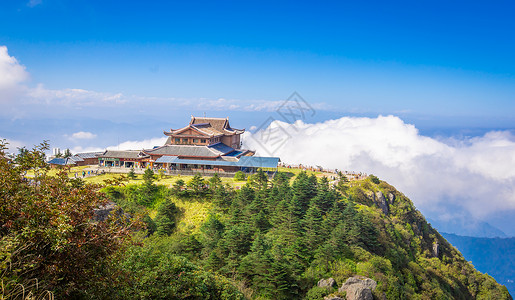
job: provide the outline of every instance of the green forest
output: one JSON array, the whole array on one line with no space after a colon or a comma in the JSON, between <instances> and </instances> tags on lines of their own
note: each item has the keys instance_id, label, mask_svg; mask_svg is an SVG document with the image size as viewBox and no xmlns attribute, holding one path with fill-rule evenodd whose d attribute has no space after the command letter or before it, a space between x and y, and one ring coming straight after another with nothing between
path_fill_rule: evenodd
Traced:
<instances>
[{"instance_id":1,"label":"green forest","mask_svg":"<svg viewBox=\"0 0 515 300\"><path fill-rule=\"evenodd\" d=\"M29 295L29 299L42 299L51 295L57 299L322 299L328 295L346 296L337 290L350 276L361 275L376 280L377 288L373 291L374 299L511 299L508 291L491 277L480 273L426 221L410 200L392 186L372 175L365 180L349 181L341 173L336 185L330 184L327 178L304 172L297 173L280 172L269 178L263 170L241 179L247 182L238 188L223 182L218 175L206 178L197 175L185 180L179 179L171 186L160 185L157 176L150 170L145 171L140 184L127 184L124 175L99 185L68 177L63 172L50 176L42 154L47 145L43 144L14 156L6 155L4 144L0 148L0 258L1 300ZM110 202L116 203L116 208L103 221L96 218L95 211ZM317 281L330 277L336 279L337 287L317 287ZM207 209L207 213L193 222L189 218L191 211L200 207ZM22 176L29 170L35 171L35 179L28 180Z\"/></svg>"}]
</instances>

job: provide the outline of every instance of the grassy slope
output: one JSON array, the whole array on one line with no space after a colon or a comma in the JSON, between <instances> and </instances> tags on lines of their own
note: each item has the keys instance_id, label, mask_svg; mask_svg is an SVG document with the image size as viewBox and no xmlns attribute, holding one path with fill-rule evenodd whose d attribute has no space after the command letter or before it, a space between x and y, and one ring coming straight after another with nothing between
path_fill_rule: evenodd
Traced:
<instances>
[{"instance_id":1,"label":"grassy slope","mask_svg":"<svg viewBox=\"0 0 515 300\"><path fill-rule=\"evenodd\" d=\"M429 252L435 239L440 242L442 256L452 260L457 259L461 265L464 261L456 250L432 228L424 229L427 225L423 217L414 207L410 200L387 184L376 185L364 180L351 181L350 186L358 187L364 191L369 192L381 191L385 195L392 191L396 196L396 204L391 207L391 215L386 219L382 216L380 209L364 198L362 204L358 205L358 209L367 212L373 219L385 219L378 223L383 223L384 227L379 229L383 232L383 238L388 239L385 244L396 243L400 242L410 244L416 249ZM209 201L186 199L173 199L174 203L183 211L180 218L178 228L181 233L197 233L201 225L206 219L212 207ZM171 187L177 180L182 179L187 183L193 176L178 176L166 176L155 183ZM106 179L110 179L120 175L110 174L84 178L87 182L96 183L102 183ZM302 170L298 169L279 168L284 172L289 173L292 182ZM450 273L456 273L451 270L438 270L442 265L436 264L437 269L434 270L442 279L448 277ZM427 268L432 269L431 265L435 263L428 254L428 258L420 258L419 263ZM231 178L222 178L223 182L237 188L246 183L235 181ZM392 231L398 238L392 240L384 235L387 230ZM134 180L129 180L130 184L142 184L141 174ZM320 172L307 171L308 175L314 173L318 178L327 174ZM358 264L358 273L370 276L363 268ZM472 269L466 268L461 271L472 275ZM82 168L73 168L70 173L72 177L75 172ZM155 217L156 210L150 212L150 217ZM465 283L467 278L460 278ZM453 283L449 281L450 286Z\"/></svg>"}]
</instances>

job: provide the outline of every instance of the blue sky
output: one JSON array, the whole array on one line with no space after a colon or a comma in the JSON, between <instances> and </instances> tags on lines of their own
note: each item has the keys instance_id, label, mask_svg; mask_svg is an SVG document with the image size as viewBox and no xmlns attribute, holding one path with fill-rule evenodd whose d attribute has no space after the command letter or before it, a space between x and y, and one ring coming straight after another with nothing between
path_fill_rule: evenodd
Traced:
<instances>
[{"instance_id":1,"label":"blue sky","mask_svg":"<svg viewBox=\"0 0 515 300\"><path fill-rule=\"evenodd\" d=\"M382 115L401 122L392 134L412 159L405 178L392 173L391 158L380 153L365 160L351 160L360 153L349 153L348 163L379 175L422 199L418 204L428 212L431 199L425 199L414 190L421 181L412 186L403 186L421 158L442 165L435 172L454 178L460 174L476 178L477 182L492 182L482 195L492 192L504 205L494 206L487 216L480 213L481 205L473 200L469 210L461 192L475 188L463 182L456 183L462 190L448 186L439 191L440 202L450 197L463 204L465 214L488 220L508 219L495 225L507 232L515 209L514 191L515 175L505 170L506 166L515 168L515 55L515 4L511 1L482 2L458 1L350 2L202 1L97 1L26 0L0 2L0 135L14 146L28 146L48 138L53 146L81 150L101 149L122 144L136 148L160 142L163 130L184 126L191 114L230 117L233 126L250 129L275 116L278 106L296 90L315 110L317 114L304 121L314 128L322 128L331 120L339 120L342 131L348 130L342 118L351 117L350 123L369 124L358 130L372 141L385 142L365 129L371 126L384 127ZM355 144L364 153L376 153L373 142L371 147ZM419 149L425 147L426 138L432 139L430 151L421 155ZM332 160L329 153L321 164L337 164L339 160ZM286 152L285 159L307 159L302 153L289 157ZM498 153L501 159L492 160L487 151ZM449 173L443 166L454 165L458 169ZM502 185L511 188L494 194ZM504 217L491 217L502 212Z\"/></svg>"},{"instance_id":2,"label":"blue sky","mask_svg":"<svg viewBox=\"0 0 515 300\"><path fill-rule=\"evenodd\" d=\"M407 113L409 118L441 117L450 122L449 117L480 118L476 123L468 121L465 126L509 127L513 121L515 85L515 37L514 4L508 1L485 4L466 2L398 2L394 4L378 2L351 3L267 2L225 1L220 3L192 1L184 2L153 1L149 4L138 1L77 1L34 0L2 2L0 12L0 40L30 73L32 84L41 83L50 89L77 88L96 91L150 97L162 97L258 100L280 100L297 91L312 102L323 102L342 112L366 114Z\"/></svg>"}]
</instances>

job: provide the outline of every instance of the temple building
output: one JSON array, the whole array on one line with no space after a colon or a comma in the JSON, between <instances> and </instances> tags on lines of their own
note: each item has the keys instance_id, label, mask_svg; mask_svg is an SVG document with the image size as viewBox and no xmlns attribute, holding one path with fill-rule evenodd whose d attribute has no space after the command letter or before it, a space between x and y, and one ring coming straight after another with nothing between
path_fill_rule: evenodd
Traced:
<instances>
[{"instance_id":1,"label":"temple building","mask_svg":"<svg viewBox=\"0 0 515 300\"><path fill-rule=\"evenodd\" d=\"M155 147L151 149L133 150L107 150L103 153L77 154L77 162L95 160L99 167L116 168L148 168L163 169L170 172L192 171L208 173L221 172L235 172L239 171L252 172L262 169L267 171L276 172L279 161L279 157L254 157L255 151L242 149L241 136L246 130L231 128L228 118L201 118L192 116L188 126L176 130L164 131L164 134L168 137L164 145ZM59 161L58 163L65 164L66 162Z\"/></svg>"},{"instance_id":2,"label":"temple building","mask_svg":"<svg viewBox=\"0 0 515 300\"><path fill-rule=\"evenodd\" d=\"M235 129L230 127L228 118L202 118L191 116L190 122L187 126L180 129L167 131L163 133L169 137L164 145L196 145L207 146L221 143L232 148L237 148L241 147L241 140L240 136L244 133L245 129Z\"/></svg>"},{"instance_id":3,"label":"temple building","mask_svg":"<svg viewBox=\"0 0 515 300\"><path fill-rule=\"evenodd\" d=\"M235 129L230 126L228 118L201 118L192 116L189 124L181 129L166 131L164 133L168 138L163 146L147 150L142 150L144 154L149 156L154 166L170 170L188 170L220 172L235 172L240 170L252 172L260 168L270 170L276 169L280 158L275 158L253 157L256 152L249 150L241 149L241 135L246 131L243 129Z\"/></svg>"}]
</instances>

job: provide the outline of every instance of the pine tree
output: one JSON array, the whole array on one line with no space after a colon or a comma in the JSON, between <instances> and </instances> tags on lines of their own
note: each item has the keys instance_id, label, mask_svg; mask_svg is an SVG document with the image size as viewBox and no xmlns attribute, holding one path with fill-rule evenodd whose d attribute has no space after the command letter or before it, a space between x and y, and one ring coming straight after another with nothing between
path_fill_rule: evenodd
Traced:
<instances>
[{"instance_id":1,"label":"pine tree","mask_svg":"<svg viewBox=\"0 0 515 300\"><path fill-rule=\"evenodd\" d=\"M308 208L310 202L312 198L316 196L316 177L312 176L308 177L305 172L301 172L297 177L292 185L293 195L291 203L291 207L292 211L299 219L303 217Z\"/></svg>"},{"instance_id":2,"label":"pine tree","mask_svg":"<svg viewBox=\"0 0 515 300\"><path fill-rule=\"evenodd\" d=\"M270 271L272 260L270 257L269 252L270 245L265 240L261 234L257 234L253 242L249 253L243 258L239 267L239 272L251 282L252 289L258 293L262 297L271 298L270 290L274 289L273 284L269 281L269 277L268 275Z\"/></svg>"},{"instance_id":3,"label":"pine tree","mask_svg":"<svg viewBox=\"0 0 515 300\"><path fill-rule=\"evenodd\" d=\"M170 199L166 199L161 205L158 210L157 215L155 219L156 227L157 227L156 232L159 235L170 235L176 227L176 219L178 212L179 214L179 209L175 205Z\"/></svg>"},{"instance_id":4,"label":"pine tree","mask_svg":"<svg viewBox=\"0 0 515 300\"><path fill-rule=\"evenodd\" d=\"M182 196L184 193L185 183L183 179L178 179L174 184L172 190L172 191L175 195Z\"/></svg>"},{"instance_id":5,"label":"pine tree","mask_svg":"<svg viewBox=\"0 0 515 300\"><path fill-rule=\"evenodd\" d=\"M213 192L218 188L222 186L223 186L220 176L219 177L218 173L216 173L208 180L210 189Z\"/></svg>"},{"instance_id":6,"label":"pine tree","mask_svg":"<svg viewBox=\"0 0 515 300\"><path fill-rule=\"evenodd\" d=\"M242 186L238 193L236 198L240 203L243 206L245 206L253 202L255 195L255 193L253 189L251 189L247 184L243 186Z\"/></svg>"},{"instance_id":7,"label":"pine tree","mask_svg":"<svg viewBox=\"0 0 515 300\"><path fill-rule=\"evenodd\" d=\"M227 211L232 203L233 198L232 195L232 190L230 186L225 186L221 184L214 190L213 195L213 197L214 203L217 209L219 209L222 211L227 212Z\"/></svg>"},{"instance_id":8,"label":"pine tree","mask_svg":"<svg viewBox=\"0 0 515 300\"><path fill-rule=\"evenodd\" d=\"M261 169L259 169L257 173L255 175L255 181L259 189L266 189L268 186L268 177L265 172Z\"/></svg>"},{"instance_id":9,"label":"pine tree","mask_svg":"<svg viewBox=\"0 0 515 300\"><path fill-rule=\"evenodd\" d=\"M325 217L322 223L321 230L321 235L323 239L324 240L328 239L331 235L332 232L339 223L342 218L342 212L346 207L347 206L343 203L338 202L334 202L332 207L328 212Z\"/></svg>"},{"instance_id":10,"label":"pine tree","mask_svg":"<svg viewBox=\"0 0 515 300\"><path fill-rule=\"evenodd\" d=\"M152 235L157 229L157 225L156 224L148 214L146 214L143 218L142 222L143 221L145 223L145 227L148 235Z\"/></svg>"},{"instance_id":11,"label":"pine tree","mask_svg":"<svg viewBox=\"0 0 515 300\"><path fill-rule=\"evenodd\" d=\"M252 222L253 228L254 228L264 233L268 230L271 226L270 222L268 221L267 214L262 210L255 214L252 218Z\"/></svg>"},{"instance_id":12,"label":"pine tree","mask_svg":"<svg viewBox=\"0 0 515 300\"><path fill-rule=\"evenodd\" d=\"M132 180L135 180L137 178L136 174L133 167L132 169L131 167L131 169L128 174L127 177Z\"/></svg>"},{"instance_id":13,"label":"pine tree","mask_svg":"<svg viewBox=\"0 0 515 300\"><path fill-rule=\"evenodd\" d=\"M71 149L66 149L63 156L65 158L71 157L72 155L71 151L69 150Z\"/></svg>"},{"instance_id":14,"label":"pine tree","mask_svg":"<svg viewBox=\"0 0 515 300\"><path fill-rule=\"evenodd\" d=\"M304 243L307 249L310 254L309 255L313 254L323 240L321 233L322 222L323 220L321 212L317 205L312 205L308 210L305 217L303 221L304 235Z\"/></svg>"},{"instance_id":15,"label":"pine tree","mask_svg":"<svg viewBox=\"0 0 515 300\"><path fill-rule=\"evenodd\" d=\"M152 169L148 168L147 168L144 173L143 175L144 183L147 186L152 186L155 179L155 175Z\"/></svg>"},{"instance_id":16,"label":"pine tree","mask_svg":"<svg viewBox=\"0 0 515 300\"><path fill-rule=\"evenodd\" d=\"M202 245L203 243L205 253L209 253L213 251L219 241L223 237L225 227L214 215L210 214L205 222L200 229L202 234Z\"/></svg>"},{"instance_id":17,"label":"pine tree","mask_svg":"<svg viewBox=\"0 0 515 300\"><path fill-rule=\"evenodd\" d=\"M314 202L320 209L322 214L324 215L330 210L334 203L338 198L337 194L329 186L329 182L327 177L322 177L317 185L317 195L313 198L312 202Z\"/></svg>"},{"instance_id":18,"label":"pine tree","mask_svg":"<svg viewBox=\"0 0 515 300\"><path fill-rule=\"evenodd\" d=\"M192 192L195 196L199 197L205 194L206 188L205 179L204 181L203 177L198 173L194 175L194 177L188 182L188 186L192 191Z\"/></svg>"}]
</instances>

